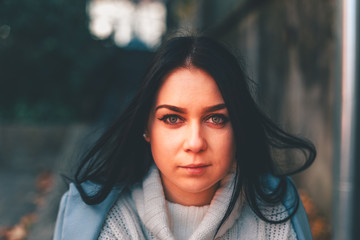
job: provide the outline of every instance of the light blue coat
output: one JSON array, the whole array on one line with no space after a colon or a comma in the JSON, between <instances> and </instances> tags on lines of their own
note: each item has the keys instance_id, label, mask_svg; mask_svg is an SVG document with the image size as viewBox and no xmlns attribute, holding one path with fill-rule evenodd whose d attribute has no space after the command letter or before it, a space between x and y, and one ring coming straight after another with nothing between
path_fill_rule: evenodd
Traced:
<instances>
[{"instance_id":1,"label":"light blue coat","mask_svg":"<svg viewBox=\"0 0 360 240\"><path fill-rule=\"evenodd\" d=\"M54 240L94 240L98 239L102 226L109 211L118 198L123 188L118 187L114 188L103 202L96 205L88 205L83 202L77 189L74 184L70 184L70 189L62 196L54 234ZM307 217L303 205L300 200L299 208L291 220L295 231L299 240L311 240L312 237ZM288 208L293 198L299 193L288 188L283 204ZM84 183L83 186L85 190L89 193L96 191L96 185L91 183ZM276 182L273 177L269 182L273 186Z\"/></svg>"}]
</instances>

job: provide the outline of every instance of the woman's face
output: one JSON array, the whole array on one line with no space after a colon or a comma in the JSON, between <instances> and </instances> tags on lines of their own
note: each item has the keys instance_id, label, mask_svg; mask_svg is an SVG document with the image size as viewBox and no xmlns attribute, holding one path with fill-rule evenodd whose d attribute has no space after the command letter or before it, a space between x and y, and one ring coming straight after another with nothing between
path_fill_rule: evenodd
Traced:
<instances>
[{"instance_id":1,"label":"woman's face","mask_svg":"<svg viewBox=\"0 0 360 240\"><path fill-rule=\"evenodd\" d=\"M210 203L220 180L226 176L235 159L235 144L232 126L229 120L229 115L221 94L213 78L203 70L196 68L179 68L170 73L160 88L152 111L149 118L146 141L150 142L153 158L160 171L166 198L170 201L185 205L202 205Z\"/></svg>"}]
</instances>

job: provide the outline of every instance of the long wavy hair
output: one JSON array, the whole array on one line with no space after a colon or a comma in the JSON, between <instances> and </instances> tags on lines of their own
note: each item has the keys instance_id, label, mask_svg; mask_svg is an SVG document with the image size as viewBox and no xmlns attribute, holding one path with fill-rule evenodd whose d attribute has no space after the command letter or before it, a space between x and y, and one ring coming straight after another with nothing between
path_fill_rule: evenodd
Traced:
<instances>
[{"instance_id":1,"label":"long wavy hair","mask_svg":"<svg viewBox=\"0 0 360 240\"><path fill-rule=\"evenodd\" d=\"M240 195L244 194L249 205L259 218L267 222L278 223L286 221L296 213L299 203L299 196L295 197L287 217L278 221L273 221L261 211L263 204L279 204L283 199L287 190L295 187L288 181L286 176L306 169L315 159L316 151L312 143L306 140L289 134L281 129L268 118L259 108L253 98L250 87L250 81L234 55L218 42L207 37L186 36L173 38L165 42L157 52L149 69L135 97L119 119L105 132L84 157L75 175L74 181L84 202L91 205L103 202L115 185L130 186L135 183L141 182L149 170L150 166L154 163L149 145L142 137L159 88L168 74L177 68L192 66L203 70L212 76L218 86L228 110L235 137L236 151L236 171L234 189L228 208L219 227L223 224L233 209L236 201ZM303 154L304 162L294 170L279 174L277 160L272 150L290 150L288 149L299 150ZM90 195L85 192L81 184L86 181L92 181L99 185L98 191ZM279 184L271 190L264 180L268 174L274 175L278 180ZM288 165L296 164L296 160L288 159Z\"/></svg>"}]
</instances>

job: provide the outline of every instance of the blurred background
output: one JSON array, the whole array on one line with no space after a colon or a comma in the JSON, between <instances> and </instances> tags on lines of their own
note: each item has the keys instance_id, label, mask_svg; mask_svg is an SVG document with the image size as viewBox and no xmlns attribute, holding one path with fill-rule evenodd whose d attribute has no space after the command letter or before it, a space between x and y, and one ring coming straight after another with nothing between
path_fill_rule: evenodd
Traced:
<instances>
[{"instance_id":1,"label":"blurred background","mask_svg":"<svg viewBox=\"0 0 360 240\"><path fill-rule=\"evenodd\" d=\"M132 97L154 53L163 40L174 34L204 33L222 41L240 57L245 64L249 75L258 85L257 100L264 111L277 123L289 132L308 138L316 145L318 153L315 163L306 171L294 176L309 217L314 239L356 239L360 234L356 216L360 216L359 195L360 178L355 174L360 172L359 149L359 85L359 7L356 0L183 0L42 0L0 0L0 239L51 239L61 194L66 190L66 184L61 174L69 175L79 157L91 144L99 133L118 116Z\"/></svg>"}]
</instances>

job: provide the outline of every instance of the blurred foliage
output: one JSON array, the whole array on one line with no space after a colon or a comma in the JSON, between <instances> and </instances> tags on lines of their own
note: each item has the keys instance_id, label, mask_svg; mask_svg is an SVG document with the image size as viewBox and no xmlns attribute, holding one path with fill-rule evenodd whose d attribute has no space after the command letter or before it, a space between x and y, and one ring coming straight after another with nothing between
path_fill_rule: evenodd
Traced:
<instances>
[{"instance_id":1,"label":"blurred foliage","mask_svg":"<svg viewBox=\"0 0 360 240\"><path fill-rule=\"evenodd\" d=\"M10 226L0 227L0 239L7 240L22 240L27 238L31 229L38 219L39 215L35 212L30 212L21 217L20 221L16 224L14 226ZM47 195L52 189L54 186L54 174L48 171L42 171L37 177L35 183L37 191L36 198L32 200L36 206L36 209L42 208L46 205Z\"/></svg>"},{"instance_id":2,"label":"blurred foliage","mask_svg":"<svg viewBox=\"0 0 360 240\"><path fill-rule=\"evenodd\" d=\"M27 123L64 122L93 119L100 111L107 91L111 88L111 83L113 76L95 73L105 70L99 67L110 58L123 53L109 40L96 40L91 37L88 28L88 17L86 11L87 0L72 1L68 0L0 0L0 122L23 122Z\"/></svg>"},{"instance_id":3,"label":"blurred foliage","mask_svg":"<svg viewBox=\"0 0 360 240\"><path fill-rule=\"evenodd\" d=\"M308 217L309 222L313 239L318 240L326 240L331 239L331 229L330 225L329 220L320 214L316 205L314 201L304 189L300 189L299 192L301 199Z\"/></svg>"}]
</instances>

